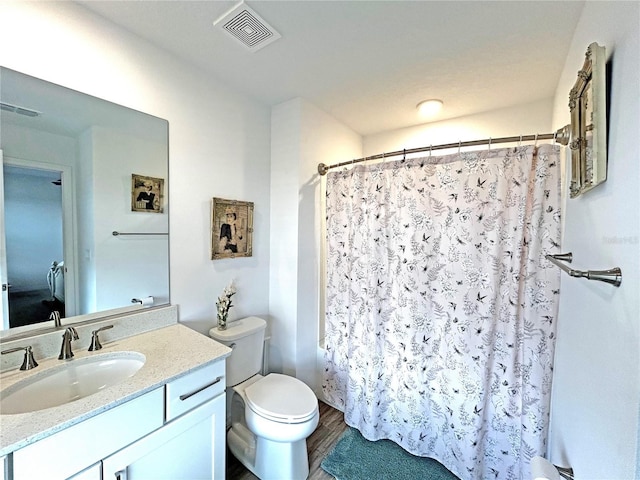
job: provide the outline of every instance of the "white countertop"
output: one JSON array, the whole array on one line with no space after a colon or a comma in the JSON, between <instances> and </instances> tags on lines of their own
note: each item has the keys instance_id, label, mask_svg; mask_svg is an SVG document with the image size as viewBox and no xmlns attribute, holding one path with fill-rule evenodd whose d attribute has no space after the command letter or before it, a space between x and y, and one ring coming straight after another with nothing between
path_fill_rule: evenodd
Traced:
<instances>
[{"instance_id":1,"label":"white countertop","mask_svg":"<svg viewBox=\"0 0 640 480\"><path fill-rule=\"evenodd\" d=\"M55 366L93 355L123 351L134 351L145 355L146 361L142 368L131 378L97 393L61 406L23 414L0 415L0 456L16 450L135 398L195 369L225 358L230 355L231 349L181 324L176 324L167 327L107 343L103 343L103 349L97 352L89 352L84 349L73 350L75 355L73 359L62 361L56 357L42 360L38 359L39 366L31 371L21 371L17 368L0 374L0 388L4 389L17 382Z\"/></svg>"}]
</instances>

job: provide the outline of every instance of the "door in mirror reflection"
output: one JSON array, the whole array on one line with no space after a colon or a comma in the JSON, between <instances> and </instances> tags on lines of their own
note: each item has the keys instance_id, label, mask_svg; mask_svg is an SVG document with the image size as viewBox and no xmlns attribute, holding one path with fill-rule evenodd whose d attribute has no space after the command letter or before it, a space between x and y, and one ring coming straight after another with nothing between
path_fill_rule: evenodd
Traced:
<instances>
[{"instance_id":1,"label":"door in mirror reflection","mask_svg":"<svg viewBox=\"0 0 640 480\"><path fill-rule=\"evenodd\" d=\"M23 167L8 158L3 167L6 260L8 292L9 327L17 327L36 323L41 319L49 317L53 311L58 311L63 318L66 314L65 303L65 264L63 226L63 218L71 219L72 215L64 215L63 194L63 173L60 169ZM75 312L73 293L69 296L70 314ZM66 209L71 213L70 204Z\"/></svg>"}]
</instances>

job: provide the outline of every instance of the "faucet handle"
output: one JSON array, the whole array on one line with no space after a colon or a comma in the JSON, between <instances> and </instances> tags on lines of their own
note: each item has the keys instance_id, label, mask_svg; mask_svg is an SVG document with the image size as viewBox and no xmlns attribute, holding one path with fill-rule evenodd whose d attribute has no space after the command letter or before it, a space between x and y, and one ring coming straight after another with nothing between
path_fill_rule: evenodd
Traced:
<instances>
[{"instance_id":1,"label":"faucet handle","mask_svg":"<svg viewBox=\"0 0 640 480\"><path fill-rule=\"evenodd\" d=\"M79 338L79 336L75 328L73 327L69 327L66 329L66 333L70 336L71 340L78 340Z\"/></svg>"},{"instance_id":2,"label":"faucet handle","mask_svg":"<svg viewBox=\"0 0 640 480\"><path fill-rule=\"evenodd\" d=\"M99 340L99 335L98 337L99 332L112 328L113 328L113 325L108 325L93 331L92 332L92 337L90 346L88 350L89 351L95 351L99 350L103 347L102 346Z\"/></svg>"},{"instance_id":3,"label":"faucet handle","mask_svg":"<svg viewBox=\"0 0 640 480\"><path fill-rule=\"evenodd\" d=\"M25 354L23 362L19 370L29 370L34 368L38 366L38 363L35 361L32 350L31 345L23 347L18 347L2 351L1 354L6 354L24 350Z\"/></svg>"}]
</instances>

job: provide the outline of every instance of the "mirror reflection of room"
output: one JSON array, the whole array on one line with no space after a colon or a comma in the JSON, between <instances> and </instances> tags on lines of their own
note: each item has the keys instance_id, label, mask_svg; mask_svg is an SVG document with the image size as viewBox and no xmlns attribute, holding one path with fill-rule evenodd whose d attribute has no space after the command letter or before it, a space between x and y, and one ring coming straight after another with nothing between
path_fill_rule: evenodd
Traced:
<instances>
[{"instance_id":1,"label":"mirror reflection of room","mask_svg":"<svg viewBox=\"0 0 640 480\"><path fill-rule=\"evenodd\" d=\"M2 67L0 71L1 121L0 147L2 152L4 193L0 201L0 215L4 216L4 241L6 246L1 255L3 329L21 327L47 322L55 311L64 319L137 306L131 299L153 297L155 304L167 304L169 300L168 257L168 215L164 184L168 171L167 121L12 70ZM132 185L132 176L138 181L140 185ZM113 236L112 231L120 231L123 235Z\"/></svg>"}]
</instances>

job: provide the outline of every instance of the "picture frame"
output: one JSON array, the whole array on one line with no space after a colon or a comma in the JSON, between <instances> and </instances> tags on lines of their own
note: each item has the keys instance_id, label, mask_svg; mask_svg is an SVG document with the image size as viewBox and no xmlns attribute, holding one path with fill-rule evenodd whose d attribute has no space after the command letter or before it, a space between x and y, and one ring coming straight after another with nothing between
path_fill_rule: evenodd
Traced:
<instances>
[{"instance_id":1,"label":"picture frame","mask_svg":"<svg viewBox=\"0 0 640 480\"><path fill-rule=\"evenodd\" d=\"M244 257L252 257L253 220L254 206L253 202L224 199L215 197L212 199L211 216L211 260Z\"/></svg>"},{"instance_id":2,"label":"picture frame","mask_svg":"<svg viewBox=\"0 0 640 480\"><path fill-rule=\"evenodd\" d=\"M131 210L134 212L159 213L163 213L164 209L164 179L136 174L132 174L131 187Z\"/></svg>"},{"instance_id":3,"label":"picture frame","mask_svg":"<svg viewBox=\"0 0 640 480\"><path fill-rule=\"evenodd\" d=\"M583 67L578 73L578 77L569 95L569 106L571 114L571 172L570 197L574 198L588 191L605 181L607 177L607 135L606 102L606 63L605 48L594 42L588 46Z\"/></svg>"}]
</instances>

